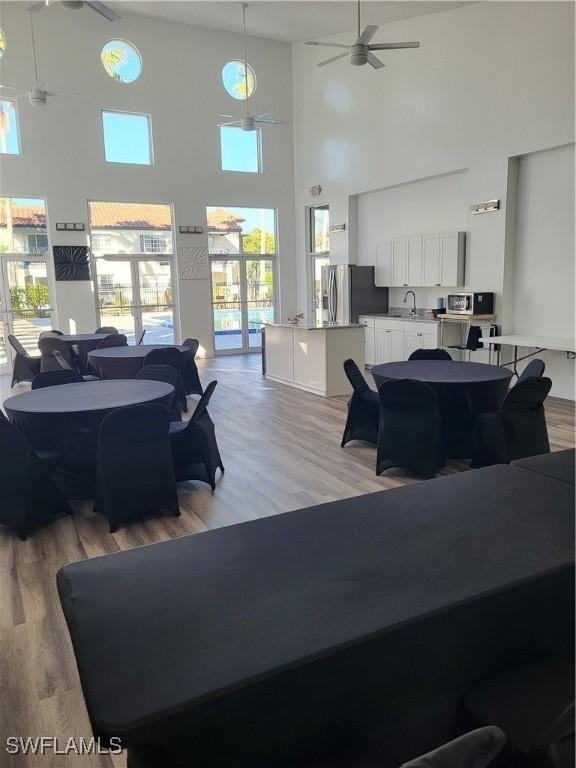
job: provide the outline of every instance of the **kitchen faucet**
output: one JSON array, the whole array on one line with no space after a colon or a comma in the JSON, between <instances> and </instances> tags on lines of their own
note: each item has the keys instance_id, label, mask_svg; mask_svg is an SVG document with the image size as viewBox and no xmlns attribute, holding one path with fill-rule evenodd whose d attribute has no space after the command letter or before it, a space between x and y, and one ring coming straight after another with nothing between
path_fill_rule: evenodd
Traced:
<instances>
[{"instance_id":1,"label":"kitchen faucet","mask_svg":"<svg viewBox=\"0 0 576 768\"><path fill-rule=\"evenodd\" d=\"M405 304L407 303L407 299L409 294L412 294L413 300L413 306L410 311L410 314L414 316L417 314L416 305L416 299L415 292L411 290L408 290L405 295L403 302Z\"/></svg>"}]
</instances>

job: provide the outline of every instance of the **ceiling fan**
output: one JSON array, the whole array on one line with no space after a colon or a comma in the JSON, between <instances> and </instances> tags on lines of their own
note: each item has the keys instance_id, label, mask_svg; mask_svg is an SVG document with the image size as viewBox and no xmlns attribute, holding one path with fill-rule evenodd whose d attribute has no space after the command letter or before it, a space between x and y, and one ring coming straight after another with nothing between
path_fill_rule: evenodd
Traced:
<instances>
[{"instance_id":1,"label":"ceiling fan","mask_svg":"<svg viewBox=\"0 0 576 768\"><path fill-rule=\"evenodd\" d=\"M69 93L60 91L56 92L51 92L46 89L47 81L39 79L38 74L37 60L33 21L31 15L30 20L30 27L34 72L34 82L33 87L27 90L6 84L0 84L0 89L4 89L18 92L23 95L16 97L19 100L27 97L31 105L38 106L46 106L48 100L53 103L59 106L64 106L53 97L56 96L63 96L67 97L88 98L88 96L84 94Z\"/></svg>"},{"instance_id":2,"label":"ceiling fan","mask_svg":"<svg viewBox=\"0 0 576 768\"><path fill-rule=\"evenodd\" d=\"M352 65L361 66L369 63L373 68L378 69L385 67L384 63L374 55L372 51L403 49L420 47L420 42L387 43L375 44L370 43L379 28L377 25L367 25L361 33L360 0L357 1L357 37L355 43L350 45L317 41L306 41L308 45L345 49L345 51L333 57L318 63L317 66L321 67L348 56Z\"/></svg>"},{"instance_id":3,"label":"ceiling fan","mask_svg":"<svg viewBox=\"0 0 576 768\"><path fill-rule=\"evenodd\" d=\"M220 115L221 120L218 124L219 127L238 127L245 131L254 131L260 126L277 126L288 125L288 121L277 120L270 117L270 113L263 113L255 115L250 114L249 107L249 100L250 96L249 83L247 53L246 14L247 3L240 3L242 11L242 16L244 47L244 75L245 97L245 113L243 117L239 118L232 115Z\"/></svg>"},{"instance_id":4,"label":"ceiling fan","mask_svg":"<svg viewBox=\"0 0 576 768\"><path fill-rule=\"evenodd\" d=\"M62 6L67 9L76 10L86 7L91 9L98 13L108 20L113 21L119 20L122 17L102 2L95 0L58 0ZM42 0L39 2L29 2L28 9L33 12L40 11L54 4L57 0Z\"/></svg>"}]
</instances>

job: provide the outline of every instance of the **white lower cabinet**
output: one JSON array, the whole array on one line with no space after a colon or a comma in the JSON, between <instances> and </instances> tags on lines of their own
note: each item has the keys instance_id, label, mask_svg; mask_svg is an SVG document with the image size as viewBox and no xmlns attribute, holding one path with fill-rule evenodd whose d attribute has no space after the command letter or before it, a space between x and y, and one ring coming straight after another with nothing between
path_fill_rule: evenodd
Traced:
<instances>
[{"instance_id":1,"label":"white lower cabinet","mask_svg":"<svg viewBox=\"0 0 576 768\"><path fill-rule=\"evenodd\" d=\"M432 349L438 347L439 339L439 331L438 324L407 320L393 319L365 316L359 318L359 322L365 326L365 362L369 365L405 360L417 349Z\"/></svg>"}]
</instances>

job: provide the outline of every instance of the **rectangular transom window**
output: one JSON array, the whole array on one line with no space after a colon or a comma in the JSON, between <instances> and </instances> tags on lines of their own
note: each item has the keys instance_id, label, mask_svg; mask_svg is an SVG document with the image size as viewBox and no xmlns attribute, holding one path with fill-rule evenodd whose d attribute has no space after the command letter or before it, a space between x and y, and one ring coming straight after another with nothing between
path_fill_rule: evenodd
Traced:
<instances>
[{"instance_id":1,"label":"rectangular transom window","mask_svg":"<svg viewBox=\"0 0 576 768\"><path fill-rule=\"evenodd\" d=\"M209 253L214 254L276 254L276 218L274 209L261 208L227 207L209 206L207 210L207 222Z\"/></svg>"},{"instance_id":2,"label":"rectangular transom window","mask_svg":"<svg viewBox=\"0 0 576 768\"><path fill-rule=\"evenodd\" d=\"M107 162L146 165L152 165L152 150L150 118L147 114L124 113L113 111L102 111L105 158Z\"/></svg>"},{"instance_id":3,"label":"rectangular transom window","mask_svg":"<svg viewBox=\"0 0 576 768\"><path fill-rule=\"evenodd\" d=\"M232 126L222 126L220 130L221 150L221 166L224 171L255 173L261 172L260 154L260 130L245 131L238 127Z\"/></svg>"},{"instance_id":4,"label":"rectangular transom window","mask_svg":"<svg viewBox=\"0 0 576 768\"><path fill-rule=\"evenodd\" d=\"M0 99L0 153L18 155L20 154L20 146L17 117L16 104L13 100Z\"/></svg>"}]
</instances>

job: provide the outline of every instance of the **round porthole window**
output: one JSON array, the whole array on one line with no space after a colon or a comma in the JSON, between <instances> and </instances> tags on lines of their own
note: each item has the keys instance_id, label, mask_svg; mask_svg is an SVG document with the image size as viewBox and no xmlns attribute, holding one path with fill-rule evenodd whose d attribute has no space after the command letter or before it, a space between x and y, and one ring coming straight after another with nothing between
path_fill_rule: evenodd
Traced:
<instances>
[{"instance_id":1,"label":"round porthole window","mask_svg":"<svg viewBox=\"0 0 576 768\"><path fill-rule=\"evenodd\" d=\"M6 49L6 39L4 33L2 29L0 29L0 58L2 57Z\"/></svg>"},{"instance_id":2,"label":"round porthole window","mask_svg":"<svg viewBox=\"0 0 576 768\"><path fill-rule=\"evenodd\" d=\"M256 77L253 68L248 64L246 71L244 62L240 61L230 61L222 68L222 79L224 87L229 95L238 100L244 100L248 97L251 97L255 90L256 86Z\"/></svg>"},{"instance_id":3,"label":"round porthole window","mask_svg":"<svg viewBox=\"0 0 576 768\"><path fill-rule=\"evenodd\" d=\"M101 52L101 62L106 72L110 77L118 82L126 84L132 83L137 80L141 73L142 69L142 59L140 54L136 48L129 42L122 40L110 40L103 48Z\"/></svg>"}]
</instances>

